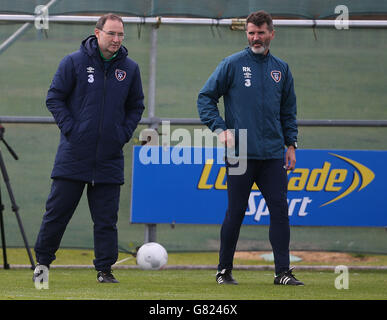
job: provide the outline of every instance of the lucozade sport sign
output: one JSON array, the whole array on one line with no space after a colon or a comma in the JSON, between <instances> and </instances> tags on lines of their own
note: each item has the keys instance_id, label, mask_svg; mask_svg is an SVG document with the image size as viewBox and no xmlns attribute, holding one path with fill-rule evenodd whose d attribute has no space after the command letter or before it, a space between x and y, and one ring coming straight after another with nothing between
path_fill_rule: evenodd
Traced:
<instances>
[{"instance_id":1,"label":"lucozade sport sign","mask_svg":"<svg viewBox=\"0 0 387 320\"><path fill-rule=\"evenodd\" d=\"M297 150L297 160L296 169L288 173L288 199L290 224L295 225L325 226L387 226L387 196L386 187L387 175L385 167L387 163L387 152L383 151L312 150ZM227 207L227 191L226 170L224 164L224 149L213 149L184 147L134 147L131 223L180 223L203 224L221 224ZM244 224L269 225L269 211L258 187L253 185L249 199ZM146 153L154 161L142 161ZM172 154L178 155L180 160L173 162ZM160 159L170 159L167 164ZM152 151L157 153L151 156Z\"/></svg>"}]
</instances>

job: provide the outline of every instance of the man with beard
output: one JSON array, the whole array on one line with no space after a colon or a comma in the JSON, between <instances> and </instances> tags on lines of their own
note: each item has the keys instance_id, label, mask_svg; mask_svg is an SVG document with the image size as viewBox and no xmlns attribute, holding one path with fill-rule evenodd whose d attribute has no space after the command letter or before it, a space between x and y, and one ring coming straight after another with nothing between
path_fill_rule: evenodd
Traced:
<instances>
[{"instance_id":1,"label":"man with beard","mask_svg":"<svg viewBox=\"0 0 387 320\"><path fill-rule=\"evenodd\" d=\"M233 260L241 226L247 207L252 185L256 183L266 202L270 213L269 239L273 250L275 269L274 284L289 285L303 285L291 272L289 254L290 232L287 198L287 170L294 170L296 161L295 150L297 146L296 101L293 78L287 63L272 55L269 50L270 44L274 37L274 30L271 16L262 10L248 15L246 22L246 33L249 47L224 59L218 66L199 93L197 104L201 120L213 131L220 132L217 137L228 148L235 148L235 155L241 150L238 131L247 128L247 155L238 154L240 159L245 157L247 161L246 171L242 174L232 174L230 169L235 165L226 159L228 203L227 211L221 228L219 262L216 280L219 284L238 284L232 275ZM225 119L221 118L217 105L223 95L225 110Z\"/></svg>"}]
</instances>

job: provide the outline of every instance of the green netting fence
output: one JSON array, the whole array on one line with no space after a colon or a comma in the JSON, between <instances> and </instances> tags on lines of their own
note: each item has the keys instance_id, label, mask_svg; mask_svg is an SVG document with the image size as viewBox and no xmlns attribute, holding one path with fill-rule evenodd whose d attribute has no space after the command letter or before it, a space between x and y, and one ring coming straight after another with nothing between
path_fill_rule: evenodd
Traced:
<instances>
[{"instance_id":1,"label":"green netting fence","mask_svg":"<svg viewBox=\"0 0 387 320\"><path fill-rule=\"evenodd\" d=\"M277 27L271 50L273 54L288 62L293 73L298 102L298 119L387 119L387 92L384 87L387 82L387 47L386 43L387 29L373 29L351 28L347 30ZM161 25L158 30L155 117L197 118L196 101L198 92L210 74L224 57L242 49L248 45L243 31L231 31L227 26ZM32 27L0 55L0 116L50 116L45 106L45 97L52 78L60 60L67 54L78 49L81 41L93 31L93 24L71 24L51 23L47 35ZM1 149L29 243L33 246L38 232L50 186L50 175L59 138L59 131L54 124L4 123L6 129L4 137L21 159L15 161L1 144ZM387 233L384 228L316 227L292 227L291 250L318 250L381 253L387 253ZM311 127L300 127L300 147L306 149L342 149L387 150L387 127L341 128ZM157 240L170 251L218 251L220 225L157 225ZM120 250L131 250L143 243L145 226L129 224L131 184L131 152L133 144L138 144L138 133L147 126L141 124L130 144L125 147L125 184L122 188L118 227ZM148 97L151 25L126 24L125 29L126 36L123 43L129 51L129 56L139 63L146 97ZM64 235L61 247L84 248L93 248L92 222L84 196ZM238 250L270 250L267 226L243 226L241 232ZM0 184L5 209L4 214L7 246L22 248L23 244L15 216L11 209L5 186L2 180ZM0 44L22 25L3 22L0 26ZM20 12L17 5L24 8L17 0L10 11ZM72 12L70 7L57 13ZM33 9L24 9L28 14ZM150 199L144 197L144 204Z\"/></svg>"},{"instance_id":2,"label":"green netting fence","mask_svg":"<svg viewBox=\"0 0 387 320\"><path fill-rule=\"evenodd\" d=\"M218 19L222 18L245 17L250 12L262 9L267 11L276 16L291 17L301 17L309 19L318 19L329 18L335 16L334 8L339 5L344 5L350 8L351 15L378 15L387 13L387 4L385 1L371 0L367 1L361 0L327 0L323 1L315 0L295 0L291 1L283 0L278 1L264 0L242 0L238 1L226 0L219 0L215 1L201 0L192 1L188 0L117 0L109 2L102 0L59 0L53 1L47 0L43 1L37 0L1 0L0 11L18 14L34 14L36 6L51 3L50 14L65 14L103 12L115 12L127 15L138 16L184 16L213 18Z\"/></svg>"}]
</instances>

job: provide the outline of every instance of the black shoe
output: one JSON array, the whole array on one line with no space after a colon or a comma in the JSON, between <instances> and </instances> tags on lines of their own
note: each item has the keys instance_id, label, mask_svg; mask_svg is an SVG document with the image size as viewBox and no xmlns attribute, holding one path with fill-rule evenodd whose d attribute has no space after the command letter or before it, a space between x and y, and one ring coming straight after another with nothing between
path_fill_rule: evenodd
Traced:
<instances>
[{"instance_id":1,"label":"black shoe","mask_svg":"<svg viewBox=\"0 0 387 320\"><path fill-rule=\"evenodd\" d=\"M101 283L119 283L119 281L115 279L115 278L111 272L112 271L106 272L99 271L97 275L97 281Z\"/></svg>"},{"instance_id":2,"label":"black shoe","mask_svg":"<svg viewBox=\"0 0 387 320\"><path fill-rule=\"evenodd\" d=\"M275 285L287 285L302 286L305 284L304 283L298 280L292 273L293 267L288 270L281 273L275 277L274 282Z\"/></svg>"},{"instance_id":3,"label":"black shoe","mask_svg":"<svg viewBox=\"0 0 387 320\"><path fill-rule=\"evenodd\" d=\"M222 270L217 272L216 275L216 280L218 284L231 284L236 285L239 283L233 278L231 270L224 269Z\"/></svg>"},{"instance_id":4,"label":"black shoe","mask_svg":"<svg viewBox=\"0 0 387 320\"><path fill-rule=\"evenodd\" d=\"M37 264L34 270L33 274L32 281L35 282L36 278L43 274L43 272L47 271L48 273L49 266L37 263ZM42 278L40 282L43 282L43 280Z\"/></svg>"}]
</instances>

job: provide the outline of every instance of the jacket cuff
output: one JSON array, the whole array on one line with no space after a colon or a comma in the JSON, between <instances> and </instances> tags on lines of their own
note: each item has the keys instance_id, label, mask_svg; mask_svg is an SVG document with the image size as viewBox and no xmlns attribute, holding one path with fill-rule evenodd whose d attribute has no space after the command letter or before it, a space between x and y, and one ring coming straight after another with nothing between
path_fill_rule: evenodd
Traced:
<instances>
[{"instance_id":1,"label":"jacket cuff","mask_svg":"<svg viewBox=\"0 0 387 320\"><path fill-rule=\"evenodd\" d=\"M221 124L217 124L213 126L212 130L214 133L217 129L218 130L224 131L228 129L225 123Z\"/></svg>"}]
</instances>

